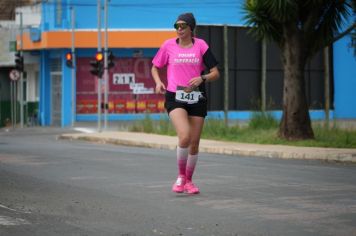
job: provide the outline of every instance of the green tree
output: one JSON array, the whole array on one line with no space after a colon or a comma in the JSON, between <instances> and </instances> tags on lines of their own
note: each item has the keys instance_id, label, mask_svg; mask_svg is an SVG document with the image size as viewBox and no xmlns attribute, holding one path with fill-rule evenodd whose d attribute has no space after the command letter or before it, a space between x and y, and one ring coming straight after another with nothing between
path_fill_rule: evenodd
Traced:
<instances>
[{"instance_id":1,"label":"green tree","mask_svg":"<svg viewBox=\"0 0 356 236\"><path fill-rule=\"evenodd\" d=\"M284 70L283 109L283 113L279 128L279 136L288 140L309 139L314 138L305 91L304 70L307 63L316 53L339 38L351 32L355 25L351 25L345 31L345 22L352 14L352 4L351 0L246 0L243 7L245 14L247 25L252 26L250 32L259 40L265 39L276 42L281 50L281 57Z\"/></svg>"}]
</instances>

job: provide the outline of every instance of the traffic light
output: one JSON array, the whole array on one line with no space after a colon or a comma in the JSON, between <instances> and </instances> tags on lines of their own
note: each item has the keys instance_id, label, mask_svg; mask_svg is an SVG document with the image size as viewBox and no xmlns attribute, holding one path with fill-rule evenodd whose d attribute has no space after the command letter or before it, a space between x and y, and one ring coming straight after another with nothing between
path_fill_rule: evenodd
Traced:
<instances>
[{"instance_id":1,"label":"traffic light","mask_svg":"<svg viewBox=\"0 0 356 236\"><path fill-rule=\"evenodd\" d=\"M19 71L19 72L23 72L24 70L24 60L22 54L21 56L21 52L16 52L15 55L15 69Z\"/></svg>"},{"instance_id":2,"label":"traffic light","mask_svg":"<svg viewBox=\"0 0 356 236\"><path fill-rule=\"evenodd\" d=\"M102 78L103 73L104 71L103 58L104 58L102 53L98 51L95 57L95 61L90 61L90 63L92 67L91 71L90 69L91 74L92 74L98 77L98 78Z\"/></svg>"},{"instance_id":3,"label":"traffic light","mask_svg":"<svg viewBox=\"0 0 356 236\"><path fill-rule=\"evenodd\" d=\"M111 51L110 50L108 57L108 69L112 68L112 66L113 68L115 64L114 61L115 57Z\"/></svg>"},{"instance_id":4,"label":"traffic light","mask_svg":"<svg viewBox=\"0 0 356 236\"><path fill-rule=\"evenodd\" d=\"M66 53L66 64L69 68L73 68L73 56L71 52L67 52L69 53Z\"/></svg>"}]
</instances>

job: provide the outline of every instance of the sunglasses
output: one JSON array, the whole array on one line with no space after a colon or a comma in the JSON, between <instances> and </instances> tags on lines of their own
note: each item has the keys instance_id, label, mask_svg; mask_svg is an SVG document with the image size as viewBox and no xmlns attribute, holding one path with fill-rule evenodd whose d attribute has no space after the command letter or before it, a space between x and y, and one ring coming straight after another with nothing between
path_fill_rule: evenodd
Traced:
<instances>
[{"instance_id":1,"label":"sunglasses","mask_svg":"<svg viewBox=\"0 0 356 236\"><path fill-rule=\"evenodd\" d=\"M189 26L188 25L187 23L176 23L175 22L174 27L177 31L180 27L181 29L185 29Z\"/></svg>"}]
</instances>

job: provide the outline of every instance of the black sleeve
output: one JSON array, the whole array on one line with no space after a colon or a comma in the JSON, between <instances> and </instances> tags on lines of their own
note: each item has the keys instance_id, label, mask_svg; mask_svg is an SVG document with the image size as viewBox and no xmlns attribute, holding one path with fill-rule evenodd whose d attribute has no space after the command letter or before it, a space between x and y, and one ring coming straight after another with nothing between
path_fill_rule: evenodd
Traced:
<instances>
[{"instance_id":1,"label":"black sleeve","mask_svg":"<svg viewBox=\"0 0 356 236\"><path fill-rule=\"evenodd\" d=\"M214 67L218 65L218 62L213 54L210 49L209 47L208 50L204 53L203 57L203 61L205 65L209 70Z\"/></svg>"}]
</instances>

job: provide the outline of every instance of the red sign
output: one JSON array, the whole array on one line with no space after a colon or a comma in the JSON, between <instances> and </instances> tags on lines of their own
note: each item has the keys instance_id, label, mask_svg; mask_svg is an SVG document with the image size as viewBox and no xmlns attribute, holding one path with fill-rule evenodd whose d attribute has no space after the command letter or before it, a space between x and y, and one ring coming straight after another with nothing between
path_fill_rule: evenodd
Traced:
<instances>
[{"instance_id":1,"label":"red sign","mask_svg":"<svg viewBox=\"0 0 356 236\"><path fill-rule=\"evenodd\" d=\"M157 107L162 108L158 111L164 111L164 108L160 105L164 99L163 95L154 94L155 83L151 75L152 58L115 58L115 66L109 70L108 92L109 104L112 104L112 112L146 112L142 105L144 103L146 104L157 103L156 105L152 105L150 111L153 111L152 107ZM90 73L91 66L90 65L91 58L78 58L77 67L77 82L76 86L77 92L77 106L81 107L86 106L82 104L94 103L97 98L97 78ZM162 73L161 78L165 84L166 78L166 73ZM136 109L132 110L132 101L136 105ZM118 107L117 111L113 108ZM123 107L127 107L126 111ZM137 109L138 106L141 109ZM88 111L91 109L85 109Z\"/></svg>"}]
</instances>

